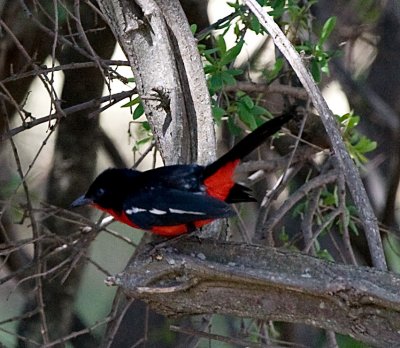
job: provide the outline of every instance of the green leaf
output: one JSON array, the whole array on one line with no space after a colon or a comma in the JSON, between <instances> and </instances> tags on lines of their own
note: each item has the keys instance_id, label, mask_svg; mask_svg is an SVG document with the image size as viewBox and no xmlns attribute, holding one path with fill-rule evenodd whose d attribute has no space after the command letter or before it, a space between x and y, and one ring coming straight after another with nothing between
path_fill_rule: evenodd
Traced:
<instances>
[{"instance_id":1,"label":"green leaf","mask_svg":"<svg viewBox=\"0 0 400 348\"><path fill-rule=\"evenodd\" d=\"M247 104L242 103L238 103L238 115L241 120L247 125L248 125L251 130L253 130L257 128L257 124L254 116L246 105Z\"/></svg>"},{"instance_id":2,"label":"green leaf","mask_svg":"<svg viewBox=\"0 0 400 348\"><path fill-rule=\"evenodd\" d=\"M317 251L317 257L333 262L335 261L334 259L327 249L325 249Z\"/></svg>"},{"instance_id":3,"label":"green leaf","mask_svg":"<svg viewBox=\"0 0 400 348\"><path fill-rule=\"evenodd\" d=\"M230 74L225 71L222 71L221 73L221 77L224 84L225 85L232 86L236 84L236 79Z\"/></svg>"},{"instance_id":4,"label":"green leaf","mask_svg":"<svg viewBox=\"0 0 400 348\"><path fill-rule=\"evenodd\" d=\"M239 3L236 1L234 2L227 2L227 5L235 9L235 11L238 11L240 7Z\"/></svg>"},{"instance_id":5,"label":"green leaf","mask_svg":"<svg viewBox=\"0 0 400 348\"><path fill-rule=\"evenodd\" d=\"M149 122L145 121L141 123L142 126L145 131L151 131L151 128Z\"/></svg>"},{"instance_id":6,"label":"green leaf","mask_svg":"<svg viewBox=\"0 0 400 348\"><path fill-rule=\"evenodd\" d=\"M265 76L268 82L270 82L276 78L280 73L284 65L284 61L283 58L279 57L276 60L274 65L272 69L270 70L266 70L264 73Z\"/></svg>"},{"instance_id":7,"label":"green leaf","mask_svg":"<svg viewBox=\"0 0 400 348\"><path fill-rule=\"evenodd\" d=\"M210 55L220 51L220 50L217 46L216 48L212 48L204 50L203 53L207 55Z\"/></svg>"},{"instance_id":8,"label":"green leaf","mask_svg":"<svg viewBox=\"0 0 400 348\"><path fill-rule=\"evenodd\" d=\"M226 70L225 71L225 72L231 74L229 75L235 76L243 74L243 70L241 69L228 69Z\"/></svg>"},{"instance_id":9,"label":"green leaf","mask_svg":"<svg viewBox=\"0 0 400 348\"><path fill-rule=\"evenodd\" d=\"M295 217L302 217L304 212L307 208L307 201L305 201L297 204L292 211L292 216Z\"/></svg>"},{"instance_id":10,"label":"green leaf","mask_svg":"<svg viewBox=\"0 0 400 348\"><path fill-rule=\"evenodd\" d=\"M204 67L204 70L205 74L212 74L216 72L217 70L218 72L218 68L216 66L212 65L208 65Z\"/></svg>"},{"instance_id":11,"label":"green leaf","mask_svg":"<svg viewBox=\"0 0 400 348\"><path fill-rule=\"evenodd\" d=\"M262 29L262 27L258 19L253 15L252 15L250 19L250 29L254 31L257 34L261 33Z\"/></svg>"},{"instance_id":12,"label":"green leaf","mask_svg":"<svg viewBox=\"0 0 400 348\"><path fill-rule=\"evenodd\" d=\"M137 120L138 118L144 114L144 108L142 104L140 104L142 103L138 104L134 111L132 116L133 120Z\"/></svg>"},{"instance_id":13,"label":"green leaf","mask_svg":"<svg viewBox=\"0 0 400 348\"><path fill-rule=\"evenodd\" d=\"M357 144L354 145L354 148L358 151L362 153L365 153L370 152L376 149L377 145L378 144L374 141L371 141L371 140L364 136L361 136Z\"/></svg>"},{"instance_id":14,"label":"green leaf","mask_svg":"<svg viewBox=\"0 0 400 348\"><path fill-rule=\"evenodd\" d=\"M140 97L139 96L131 100L125 104L120 107L130 107L140 103L141 101Z\"/></svg>"},{"instance_id":15,"label":"green leaf","mask_svg":"<svg viewBox=\"0 0 400 348\"><path fill-rule=\"evenodd\" d=\"M283 228L281 232L279 235L279 237L278 237L281 242L286 243L289 241L289 236Z\"/></svg>"},{"instance_id":16,"label":"green leaf","mask_svg":"<svg viewBox=\"0 0 400 348\"><path fill-rule=\"evenodd\" d=\"M219 90L221 90L223 86L223 82L222 78L221 73L217 72L217 73L211 76L209 80L209 86L211 93L212 94Z\"/></svg>"},{"instance_id":17,"label":"green leaf","mask_svg":"<svg viewBox=\"0 0 400 348\"><path fill-rule=\"evenodd\" d=\"M245 96L241 98L241 102L243 102L246 106L248 109L252 109L254 106L255 105L253 99L246 95Z\"/></svg>"},{"instance_id":18,"label":"green leaf","mask_svg":"<svg viewBox=\"0 0 400 348\"><path fill-rule=\"evenodd\" d=\"M307 42L301 45L296 45L295 47L298 52L302 52L302 51L306 54L310 54L314 51L313 50L309 43Z\"/></svg>"},{"instance_id":19,"label":"green leaf","mask_svg":"<svg viewBox=\"0 0 400 348\"><path fill-rule=\"evenodd\" d=\"M136 142L137 147L138 147L146 143L147 143L152 140L152 138L154 137L150 136L137 141Z\"/></svg>"},{"instance_id":20,"label":"green leaf","mask_svg":"<svg viewBox=\"0 0 400 348\"><path fill-rule=\"evenodd\" d=\"M213 116L218 125L219 123L220 125L223 116L226 115L226 111L222 108L217 106L213 106L212 109Z\"/></svg>"},{"instance_id":21,"label":"green leaf","mask_svg":"<svg viewBox=\"0 0 400 348\"><path fill-rule=\"evenodd\" d=\"M238 23L239 22L236 22L234 28L234 33L236 37L240 37L240 29Z\"/></svg>"},{"instance_id":22,"label":"green leaf","mask_svg":"<svg viewBox=\"0 0 400 348\"><path fill-rule=\"evenodd\" d=\"M319 39L319 45L321 45L322 46L328 38L332 32L336 24L336 17L333 16L329 18L328 19L324 24L323 28L322 29L321 35Z\"/></svg>"},{"instance_id":23,"label":"green leaf","mask_svg":"<svg viewBox=\"0 0 400 348\"><path fill-rule=\"evenodd\" d=\"M19 176L18 175L14 175L6 181L5 182L3 181L1 186L0 184L0 194L7 197L13 194L21 184L21 180Z\"/></svg>"},{"instance_id":24,"label":"green leaf","mask_svg":"<svg viewBox=\"0 0 400 348\"><path fill-rule=\"evenodd\" d=\"M348 133L354 129L359 123L360 117L355 115L351 112L343 115L338 118L341 125L345 127L345 133Z\"/></svg>"},{"instance_id":25,"label":"green leaf","mask_svg":"<svg viewBox=\"0 0 400 348\"><path fill-rule=\"evenodd\" d=\"M252 109L252 111L253 115L258 116L268 114L268 110L267 110L264 108L258 105L255 105Z\"/></svg>"},{"instance_id":26,"label":"green leaf","mask_svg":"<svg viewBox=\"0 0 400 348\"><path fill-rule=\"evenodd\" d=\"M191 24L190 27L190 29L193 35L197 32L197 24Z\"/></svg>"},{"instance_id":27,"label":"green leaf","mask_svg":"<svg viewBox=\"0 0 400 348\"><path fill-rule=\"evenodd\" d=\"M228 128L231 134L235 136L236 136L240 135L242 131L240 127L237 126L234 122L233 117L229 117L227 122Z\"/></svg>"},{"instance_id":28,"label":"green leaf","mask_svg":"<svg viewBox=\"0 0 400 348\"><path fill-rule=\"evenodd\" d=\"M238 99L246 95L246 93L240 90L238 90L236 94L238 98Z\"/></svg>"},{"instance_id":29,"label":"green leaf","mask_svg":"<svg viewBox=\"0 0 400 348\"><path fill-rule=\"evenodd\" d=\"M360 117L351 112L341 116L337 116L341 126L343 130L343 135L346 146L350 155L353 159L358 167L368 162L367 157L363 155L369 152L375 150L377 146L376 142L363 135L359 133L356 127L359 123Z\"/></svg>"},{"instance_id":30,"label":"green leaf","mask_svg":"<svg viewBox=\"0 0 400 348\"><path fill-rule=\"evenodd\" d=\"M320 68L321 72L322 72L328 75L329 77L330 72L329 68L328 61L327 59L322 59L320 62Z\"/></svg>"},{"instance_id":31,"label":"green leaf","mask_svg":"<svg viewBox=\"0 0 400 348\"><path fill-rule=\"evenodd\" d=\"M243 46L244 42L242 39L240 42L230 49L224 54L222 56L220 61L220 65L226 65L230 63L236 59L240 52Z\"/></svg>"},{"instance_id":32,"label":"green leaf","mask_svg":"<svg viewBox=\"0 0 400 348\"><path fill-rule=\"evenodd\" d=\"M324 191L323 194L323 202L325 206L338 206L339 202L339 199L337 193L337 188L336 185L333 192L328 191Z\"/></svg>"},{"instance_id":33,"label":"green leaf","mask_svg":"<svg viewBox=\"0 0 400 348\"><path fill-rule=\"evenodd\" d=\"M276 0L272 2L270 6L274 9L270 11L269 10L268 14L275 18L280 17L282 16L285 11L285 5L286 1L284 0Z\"/></svg>"},{"instance_id":34,"label":"green leaf","mask_svg":"<svg viewBox=\"0 0 400 348\"><path fill-rule=\"evenodd\" d=\"M312 59L311 62L310 67L310 71L316 83L319 83L321 80L320 67L318 62L316 59Z\"/></svg>"},{"instance_id":35,"label":"green leaf","mask_svg":"<svg viewBox=\"0 0 400 348\"><path fill-rule=\"evenodd\" d=\"M226 45L224 37L221 35L220 34L217 38L217 46L220 52L221 56L225 54L226 52Z\"/></svg>"},{"instance_id":36,"label":"green leaf","mask_svg":"<svg viewBox=\"0 0 400 348\"><path fill-rule=\"evenodd\" d=\"M359 232L356 224L355 224L353 220L350 220L349 223L349 229L357 236L359 236Z\"/></svg>"}]
</instances>

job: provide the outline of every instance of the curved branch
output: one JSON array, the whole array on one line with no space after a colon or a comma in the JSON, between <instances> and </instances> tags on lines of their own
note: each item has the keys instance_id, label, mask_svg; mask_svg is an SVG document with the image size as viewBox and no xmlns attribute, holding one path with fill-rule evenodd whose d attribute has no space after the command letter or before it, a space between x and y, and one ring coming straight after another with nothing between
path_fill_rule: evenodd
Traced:
<instances>
[{"instance_id":1,"label":"curved branch","mask_svg":"<svg viewBox=\"0 0 400 348\"><path fill-rule=\"evenodd\" d=\"M362 221L368 243L369 248L374 266L385 271L387 267L376 217L372 209L371 205L357 169L346 148L334 119L333 115L310 73L306 68L302 61L300 56L270 15L254 0L245 0L244 2L255 15L263 26L271 36L275 44L279 49L291 65L297 76L309 95L322 120L338 160L339 166L344 173L348 186L349 190Z\"/></svg>"}]
</instances>

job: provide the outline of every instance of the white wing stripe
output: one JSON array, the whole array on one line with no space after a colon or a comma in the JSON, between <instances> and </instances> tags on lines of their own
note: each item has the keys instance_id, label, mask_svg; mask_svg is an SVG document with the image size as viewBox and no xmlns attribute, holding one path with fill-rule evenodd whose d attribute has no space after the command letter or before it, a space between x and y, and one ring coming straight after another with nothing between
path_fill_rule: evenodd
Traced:
<instances>
[{"instance_id":1,"label":"white wing stripe","mask_svg":"<svg viewBox=\"0 0 400 348\"><path fill-rule=\"evenodd\" d=\"M149 210L150 213L157 215L163 215L167 213L166 211L160 210L155 208L151 208L153 209Z\"/></svg>"},{"instance_id":2,"label":"white wing stripe","mask_svg":"<svg viewBox=\"0 0 400 348\"><path fill-rule=\"evenodd\" d=\"M181 214L185 214L200 215L204 215L206 214L202 212L190 211L183 210L177 209L169 208L169 211L172 213Z\"/></svg>"},{"instance_id":3,"label":"white wing stripe","mask_svg":"<svg viewBox=\"0 0 400 348\"><path fill-rule=\"evenodd\" d=\"M126 209L125 212L126 214L130 215L142 212L148 212L152 214L159 215L163 215L167 214L167 211L162 210L154 208L150 210L145 209L137 207L133 207L130 209ZM206 213L202 212L191 211L183 210L179 209L169 208L169 212L172 213L181 214L202 215L206 215Z\"/></svg>"},{"instance_id":4,"label":"white wing stripe","mask_svg":"<svg viewBox=\"0 0 400 348\"><path fill-rule=\"evenodd\" d=\"M137 213L146 211L146 209L144 209L136 207L132 207L131 209L127 209L126 208L125 213L129 215Z\"/></svg>"}]
</instances>

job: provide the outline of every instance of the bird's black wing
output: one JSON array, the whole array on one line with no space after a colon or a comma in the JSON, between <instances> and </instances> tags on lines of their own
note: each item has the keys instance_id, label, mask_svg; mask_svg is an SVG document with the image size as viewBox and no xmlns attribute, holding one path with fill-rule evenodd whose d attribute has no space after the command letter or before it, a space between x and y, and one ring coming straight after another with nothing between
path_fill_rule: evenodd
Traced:
<instances>
[{"instance_id":1,"label":"bird's black wing","mask_svg":"<svg viewBox=\"0 0 400 348\"><path fill-rule=\"evenodd\" d=\"M143 172L141 174L142 185L148 187L165 187L175 189L182 191L201 192L202 188L202 182L204 167L196 164L190 164L188 165L171 165L157 168Z\"/></svg>"},{"instance_id":2,"label":"bird's black wing","mask_svg":"<svg viewBox=\"0 0 400 348\"><path fill-rule=\"evenodd\" d=\"M125 200L123 208L125 214L133 223L144 229L150 229L154 226L171 226L192 223L199 220L216 219L229 217L235 215L235 213L229 204L201 193L195 193L163 187L153 187L147 190L140 190Z\"/></svg>"}]
</instances>

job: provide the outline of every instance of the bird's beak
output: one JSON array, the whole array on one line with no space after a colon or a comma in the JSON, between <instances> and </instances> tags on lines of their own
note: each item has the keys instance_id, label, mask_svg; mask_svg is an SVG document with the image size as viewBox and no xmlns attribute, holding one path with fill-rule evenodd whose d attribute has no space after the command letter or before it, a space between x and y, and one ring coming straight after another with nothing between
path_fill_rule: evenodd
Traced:
<instances>
[{"instance_id":1,"label":"bird's beak","mask_svg":"<svg viewBox=\"0 0 400 348\"><path fill-rule=\"evenodd\" d=\"M93 202L93 200L89 198L87 198L83 195L84 196L81 196L71 203L70 207L78 207L90 204L94 203Z\"/></svg>"}]
</instances>

